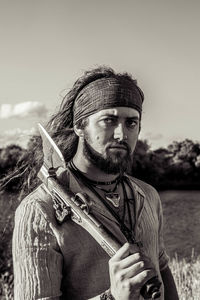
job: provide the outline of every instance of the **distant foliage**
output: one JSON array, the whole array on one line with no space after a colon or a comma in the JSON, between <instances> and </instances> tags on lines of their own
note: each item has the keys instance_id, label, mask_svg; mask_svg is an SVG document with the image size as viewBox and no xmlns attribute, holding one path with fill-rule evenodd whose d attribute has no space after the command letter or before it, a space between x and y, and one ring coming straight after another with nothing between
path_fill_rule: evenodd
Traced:
<instances>
[{"instance_id":1,"label":"distant foliage","mask_svg":"<svg viewBox=\"0 0 200 300\"><path fill-rule=\"evenodd\" d=\"M0 180L7 177L10 174L18 167L18 163L21 158L26 152L26 150L17 145L13 144L10 145L4 148L0 149ZM10 192L14 192L18 190L20 180L19 178L17 179L13 179L11 183L8 184L5 188L5 190L9 190Z\"/></svg>"},{"instance_id":2,"label":"distant foliage","mask_svg":"<svg viewBox=\"0 0 200 300\"><path fill-rule=\"evenodd\" d=\"M171 166L169 174L172 178L181 184L185 184L186 188L191 186L191 188L195 187L194 188L199 186L200 166L200 145L199 143L195 143L192 141L188 139L184 140L186 141L180 142L175 142L171 144L168 148L169 150L172 154Z\"/></svg>"},{"instance_id":3,"label":"distant foliage","mask_svg":"<svg viewBox=\"0 0 200 300\"><path fill-rule=\"evenodd\" d=\"M13 144L10 145L4 148L0 149L0 176L2 177L6 175L6 174L14 169L20 157L21 157L25 150L20 147L20 146Z\"/></svg>"},{"instance_id":4,"label":"distant foliage","mask_svg":"<svg viewBox=\"0 0 200 300\"><path fill-rule=\"evenodd\" d=\"M33 136L30 140L26 150L17 145L10 145L4 148L0 149L0 193L5 192L13 193L21 191L21 196L23 197L37 186L39 181L37 177L37 174L42 164L42 157L43 157L41 145L38 142L38 136Z\"/></svg>"},{"instance_id":5,"label":"distant foliage","mask_svg":"<svg viewBox=\"0 0 200 300\"><path fill-rule=\"evenodd\" d=\"M158 189L200 189L200 143L195 143L188 139L181 142L174 142L166 148L168 149L162 148L152 151L149 146L146 140L142 141L138 141L134 155L133 160L133 165L131 170L131 174L136 177L141 179L153 185Z\"/></svg>"}]
</instances>

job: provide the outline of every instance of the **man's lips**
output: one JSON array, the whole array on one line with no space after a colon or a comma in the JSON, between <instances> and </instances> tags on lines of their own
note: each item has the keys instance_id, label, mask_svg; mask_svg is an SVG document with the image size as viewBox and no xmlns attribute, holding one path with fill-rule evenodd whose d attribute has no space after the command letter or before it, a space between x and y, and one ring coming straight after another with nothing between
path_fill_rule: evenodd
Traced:
<instances>
[{"instance_id":1,"label":"man's lips","mask_svg":"<svg viewBox=\"0 0 200 300\"><path fill-rule=\"evenodd\" d=\"M128 151L127 147L121 146L113 146L109 147L109 149L113 149L124 150Z\"/></svg>"},{"instance_id":2,"label":"man's lips","mask_svg":"<svg viewBox=\"0 0 200 300\"><path fill-rule=\"evenodd\" d=\"M129 146L128 144L124 142L119 142L121 143L111 143L108 145L108 149L112 150L110 151L114 150L113 151L115 150L118 151L116 150L121 151L125 151L130 152Z\"/></svg>"}]
</instances>

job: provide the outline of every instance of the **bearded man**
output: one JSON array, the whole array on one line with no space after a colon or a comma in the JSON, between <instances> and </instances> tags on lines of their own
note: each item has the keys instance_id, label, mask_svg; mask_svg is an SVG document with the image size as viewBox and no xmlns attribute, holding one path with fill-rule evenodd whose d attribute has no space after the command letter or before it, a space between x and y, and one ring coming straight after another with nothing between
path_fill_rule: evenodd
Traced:
<instances>
[{"instance_id":1,"label":"bearded man","mask_svg":"<svg viewBox=\"0 0 200 300\"><path fill-rule=\"evenodd\" d=\"M158 194L153 187L137 179L127 175L126 171L130 165L140 129L142 111L143 93L131 76L127 74L117 74L110 68L103 67L87 72L76 81L72 89L64 98L59 111L52 118L48 124L48 131L61 150L68 164L65 176L61 183L68 186L73 193L85 192L91 201L91 209L93 216L105 226L118 240L123 245L111 259L93 238L81 227L69 220L59 225L56 221L52 198L43 184L38 187L22 201L16 212L13 239L14 286L15 300L48 299L54 300L61 299L75 300L98 299L132 300L143 299L140 293L142 287L148 280L157 274L162 283L160 300L177 300L178 298L173 278L168 265L168 260L163 241L163 219L161 203ZM132 241L137 241L140 246L137 252L133 252Z\"/></svg>"}]
</instances>

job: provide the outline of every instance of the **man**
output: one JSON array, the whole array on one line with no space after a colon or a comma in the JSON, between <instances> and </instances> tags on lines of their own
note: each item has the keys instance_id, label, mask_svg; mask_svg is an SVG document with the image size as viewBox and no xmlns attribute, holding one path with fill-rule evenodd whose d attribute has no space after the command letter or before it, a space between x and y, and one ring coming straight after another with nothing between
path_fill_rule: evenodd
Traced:
<instances>
[{"instance_id":1,"label":"man","mask_svg":"<svg viewBox=\"0 0 200 300\"><path fill-rule=\"evenodd\" d=\"M178 299L174 282L168 264L168 260L163 243L162 228L162 209L158 194L151 186L126 174L136 145L140 128L142 110L143 94L136 81L126 74L117 74L111 69L103 67L85 73L83 77L76 81L72 89L65 97L58 113L52 117L48 125L48 130L62 152L68 164L65 176L62 180L62 184L68 186L74 193L81 192L86 193L91 203L90 208L93 215L108 228L119 242L123 245L111 259L86 230L69 220L64 222L60 226L56 221L52 198L42 184L24 199L16 211L15 226L13 237L13 255L15 282L15 300L48 299L71 299L75 300L92 299L104 299L127 300L143 299L140 293L141 289L149 279L157 275L162 283L160 299L174 300ZM137 241L140 246L136 252L133 249L132 241Z\"/></svg>"}]
</instances>

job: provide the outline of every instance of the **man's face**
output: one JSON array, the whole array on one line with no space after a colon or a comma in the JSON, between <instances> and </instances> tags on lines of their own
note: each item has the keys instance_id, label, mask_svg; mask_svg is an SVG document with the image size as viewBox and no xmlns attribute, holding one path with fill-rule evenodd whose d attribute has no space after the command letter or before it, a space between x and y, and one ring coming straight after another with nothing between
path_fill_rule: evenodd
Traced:
<instances>
[{"instance_id":1,"label":"man's face","mask_svg":"<svg viewBox=\"0 0 200 300\"><path fill-rule=\"evenodd\" d=\"M115 174L124 172L130 164L133 152L135 148L138 136L140 125L140 119L139 112L133 108L123 107L119 107L115 108L111 108L102 110L88 117L88 123L84 129L84 154L89 161L108 174Z\"/></svg>"}]
</instances>

